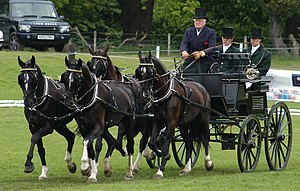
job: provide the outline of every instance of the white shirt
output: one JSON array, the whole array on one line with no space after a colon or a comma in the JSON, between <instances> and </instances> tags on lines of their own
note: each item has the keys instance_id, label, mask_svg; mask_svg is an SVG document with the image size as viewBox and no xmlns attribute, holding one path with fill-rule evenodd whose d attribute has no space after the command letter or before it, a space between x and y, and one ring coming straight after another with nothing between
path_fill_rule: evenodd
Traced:
<instances>
[{"instance_id":1,"label":"white shirt","mask_svg":"<svg viewBox=\"0 0 300 191\"><path fill-rule=\"evenodd\" d=\"M197 36L201 33L202 28L198 28L197 30L196 28Z\"/></svg>"},{"instance_id":2,"label":"white shirt","mask_svg":"<svg viewBox=\"0 0 300 191\"><path fill-rule=\"evenodd\" d=\"M227 45L223 45L223 52L224 54L227 50L231 45L231 44Z\"/></svg>"},{"instance_id":3,"label":"white shirt","mask_svg":"<svg viewBox=\"0 0 300 191\"><path fill-rule=\"evenodd\" d=\"M252 47L251 51L251 55L261 46L259 45L255 47Z\"/></svg>"}]
</instances>

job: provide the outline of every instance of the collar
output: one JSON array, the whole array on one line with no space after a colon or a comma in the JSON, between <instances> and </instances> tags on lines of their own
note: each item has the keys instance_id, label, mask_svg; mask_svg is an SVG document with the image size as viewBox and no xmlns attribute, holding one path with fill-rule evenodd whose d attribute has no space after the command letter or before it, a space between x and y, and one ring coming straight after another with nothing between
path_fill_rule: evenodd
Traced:
<instances>
[{"instance_id":1,"label":"collar","mask_svg":"<svg viewBox=\"0 0 300 191\"><path fill-rule=\"evenodd\" d=\"M231 44L227 45L223 45L223 53L225 53L231 45Z\"/></svg>"},{"instance_id":2,"label":"collar","mask_svg":"<svg viewBox=\"0 0 300 191\"><path fill-rule=\"evenodd\" d=\"M251 55L255 53L254 52L261 46L259 45L255 47L252 47L251 50Z\"/></svg>"}]
</instances>

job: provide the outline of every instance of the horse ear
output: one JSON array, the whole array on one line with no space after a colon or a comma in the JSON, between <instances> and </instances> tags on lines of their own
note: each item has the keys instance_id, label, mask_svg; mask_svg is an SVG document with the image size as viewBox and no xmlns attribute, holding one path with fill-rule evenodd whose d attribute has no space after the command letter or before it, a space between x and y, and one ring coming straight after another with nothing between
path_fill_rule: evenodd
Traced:
<instances>
[{"instance_id":1,"label":"horse ear","mask_svg":"<svg viewBox=\"0 0 300 191\"><path fill-rule=\"evenodd\" d=\"M108 50L108 46L107 45L103 52L103 55L107 55Z\"/></svg>"},{"instance_id":2,"label":"horse ear","mask_svg":"<svg viewBox=\"0 0 300 191\"><path fill-rule=\"evenodd\" d=\"M149 52L148 57L150 61L152 56L151 54L151 50L149 50Z\"/></svg>"},{"instance_id":3,"label":"horse ear","mask_svg":"<svg viewBox=\"0 0 300 191\"><path fill-rule=\"evenodd\" d=\"M88 49L91 55L95 55L95 52L90 48L92 47L88 46Z\"/></svg>"},{"instance_id":4,"label":"horse ear","mask_svg":"<svg viewBox=\"0 0 300 191\"><path fill-rule=\"evenodd\" d=\"M21 68L24 68L25 67L25 63L20 59L20 56L18 56L18 63Z\"/></svg>"},{"instance_id":5,"label":"horse ear","mask_svg":"<svg viewBox=\"0 0 300 191\"><path fill-rule=\"evenodd\" d=\"M82 61L79 57L78 64L78 65L81 69L82 65Z\"/></svg>"},{"instance_id":6,"label":"horse ear","mask_svg":"<svg viewBox=\"0 0 300 191\"><path fill-rule=\"evenodd\" d=\"M34 65L35 65L36 61L35 62L35 57L36 56L32 55L31 60L31 64Z\"/></svg>"},{"instance_id":7,"label":"horse ear","mask_svg":"<svg viewBox=\"0 0 300 191\"><path fill-rule=\"evenodd\" d=\"M141 64L143 59L142 58L142 53L139 49L138 55L140 62Z\"/></svg>"},{"instance_id":8,"label":"horse ear","mask_svg":"<svg viewBox=\"0 0 300 191\"><path fill-rule=\"evenodd\" d=\"M88 67L91 68L91 61L88 61L87 64Z\"/></svg>"},{"instance_id":9,"label":"horse ear","mask_svg":"<svg viewBox=\"0 0 300 191\"><path fill-rule=\"evenodd\" d=\"M65 77L65 72L58 78L60 78L59 82L62 83L66 82L65 81L64 79Z\"/></svg>"},{"instance_id":10,"label":"horse ear","mask_svg":"<svg viewBox=\"0 0 300 191\"><path fill-rule=\"evenodd\" d=\"M65 64L69 69L70 63L68 59L66 55L65 60Z\"/></svg>"}]
</instances>

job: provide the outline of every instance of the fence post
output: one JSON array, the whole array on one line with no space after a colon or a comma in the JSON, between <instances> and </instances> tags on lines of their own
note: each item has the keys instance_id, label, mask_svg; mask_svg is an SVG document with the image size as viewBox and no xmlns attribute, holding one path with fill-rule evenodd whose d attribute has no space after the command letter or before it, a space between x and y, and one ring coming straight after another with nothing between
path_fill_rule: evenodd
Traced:
<instances>
[{"instance_id":1,"label":"fence post","mask_svg":"<svg viewBox=\"0 0 300 191\"><path fill-rule=\"evenodd\" d=\"M170 56L171 42L171 33L168 33L168 43L167 48L168 46L168 51L167 55Z\"/></svg>"},{"instance_id":2,"label":"fence post","mask_svg":"<svg viewBox=\"0 0 300 191\"><path fill-rule=\"evenodd\" d=\"M97 47L97 31L94 31L94 35L93 44L93 50L96 51Z\"/></svg>"},{"instance_id":3,"label":"fence post","mask_svg":"<svg viewBox=\"0 0 300 191\"><path fill-rule=\"evenodd\" d=\"M156 46L156 56L159 60L160 54L160 46Z\"/></svg>"},{"instance_id":4,"label":"fence post","mask_svg":"<svg viewBox=\"0 0 300 191\"><path fill-rule=\"evenodd\" d=\"M244 49L247 49L248 48L247 41L247 36L245 34L244 39Z\"/></svg>"}]
</instances>

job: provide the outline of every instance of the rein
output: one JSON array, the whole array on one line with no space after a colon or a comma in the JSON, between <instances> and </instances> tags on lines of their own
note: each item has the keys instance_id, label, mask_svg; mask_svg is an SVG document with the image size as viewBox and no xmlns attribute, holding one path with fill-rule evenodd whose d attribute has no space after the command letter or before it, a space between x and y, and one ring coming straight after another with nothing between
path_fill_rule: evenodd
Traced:
<instances>
[{"instance_id":1,"label":"rein","mask_svg":"<svg viewBox=\"0 0 300 191\"><path fill-rule=\"evenodd\" d=\"M40 106L45 102L46 102L47 98L50 98L57 102L58 102L65 106L66 105L62 102L54 98L53 96L49 95L49 87L47 78L44 76L43 75L44 85L45 83L44 88L43 95L37 99L40 100L42 99L43 100L39 102L31 107L25 106L29 111L35 112L40 116L49 120L51 120L58 121L69 117L74 115L77 111L72 112L66 115L59 117L56 116L52 117L49 116L40 111L40 110L36 108ZM29 71L29 69L25 69L27 70L20 70L23 71Z\"/></svg>"}]
</instances>

